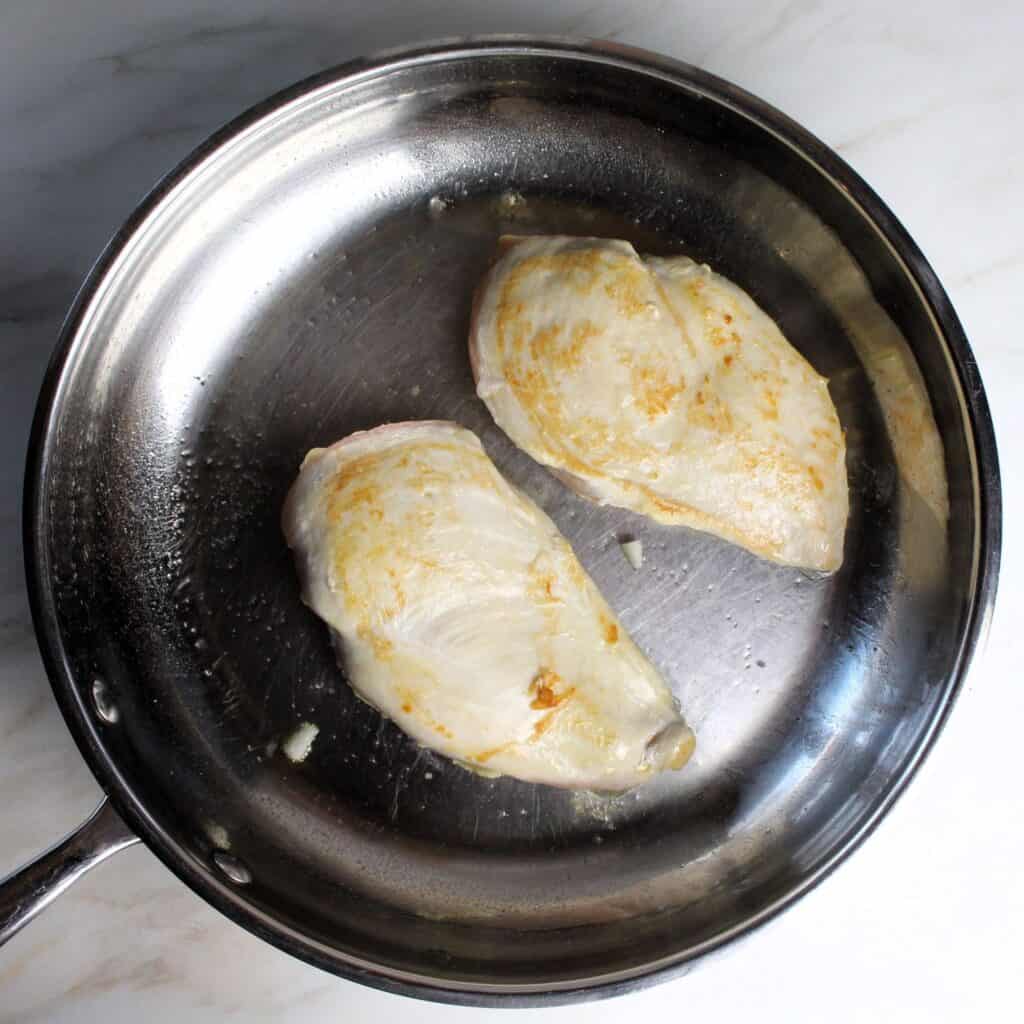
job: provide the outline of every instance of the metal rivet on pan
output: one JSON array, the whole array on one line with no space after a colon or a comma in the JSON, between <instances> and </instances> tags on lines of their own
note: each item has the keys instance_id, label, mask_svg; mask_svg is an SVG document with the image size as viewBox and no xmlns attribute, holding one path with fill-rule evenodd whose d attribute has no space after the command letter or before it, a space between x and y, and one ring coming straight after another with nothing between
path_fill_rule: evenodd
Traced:
<instances>
[{"instance_id":1,"label":"metal rivet on pan","mask_svg":"<svg viewBox=\"0 0 1024 1024\"><path fill-rule=\"evenodd\" d=\"M92 695L94 704L99 717L109 724L114 724L118 721L120 716L119 711L110 694L108 687L102 679L95 678L92 687Z\"/></svg>"},{"instance_id":2,"label":"metal rivet on pan","mask_svg":"<svg viewBox=\"0 0 1024 1024\"><path fill-rule=\"evenodd\" d=\"M236 858L229 854L219 851L215 851L212 856L213 862L227 878L239 885L248 885L252 880L252 875L248 868Z\"/></svg>"}]
</instances>

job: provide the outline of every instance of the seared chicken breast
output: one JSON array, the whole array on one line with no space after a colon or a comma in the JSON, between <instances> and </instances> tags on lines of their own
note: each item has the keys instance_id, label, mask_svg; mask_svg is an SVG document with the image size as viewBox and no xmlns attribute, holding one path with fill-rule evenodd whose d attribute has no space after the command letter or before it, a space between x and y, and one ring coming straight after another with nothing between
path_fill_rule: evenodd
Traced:
<instances>
[{"instance_id":1,"label":"seared chicken breast","mask_svg":"<svg viewBox=\"0 0 1024 1024\"><path fill-rule=\"evenodd\" d=\"M694 739L662 677L634 644L549 517L500 475L474 434L450 422L419 422L386 425L309 452L285 505L282 527L296 558L306 602L330 627L355 691L423 745L476 770L556 786L616 791L632 787L658 772L683 766L694 748Z\"/></svg>"},{"instance_id":2,"label":"seared chicken breast","mask_svg":"<svg viewBox=\"0 0 1024 1024\"><path fill-rule=\"evenodd\" d=\"M844 437L826 382L788 342L774 322L736 285L687 257L641 258L628 242L596 238L530 237L505 240L502 255L477 292L469 348L479 394L498 424L516 444L589 499L634 510L665 524L682 524L716 534L772 561L827 572L841 565L848 503Z\"/></svg>"}]
</instances>

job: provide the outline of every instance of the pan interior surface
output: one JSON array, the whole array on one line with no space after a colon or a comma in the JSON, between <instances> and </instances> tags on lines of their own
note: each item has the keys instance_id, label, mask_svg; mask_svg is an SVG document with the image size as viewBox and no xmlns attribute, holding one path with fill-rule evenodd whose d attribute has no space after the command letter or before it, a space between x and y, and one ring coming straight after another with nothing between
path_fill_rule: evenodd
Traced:
<instances>
[{"instance_id":1,"label":"pan interior surface","mask_svg":"<svg viewBox=\"0 0 1024 1024\"><path fill-rule=\"evenodd\" d=\"M317 85L263 111L172 182L112 256L76 320L47 427L38 534L58 645L92 761L118 773L127 816L190 883L248 926L332 970L496 994L597 985L690 957L751 924L815 880L874 818L913 762L950 700L976 595L980 512L971 426L950 349L902 262L848 194L785 141L697 80L689 84L608 57L515 48L453 52ZM552 516L636 640L669 680L699 738L692 764L616 798L480 777L420 748L353 694L334 659L326 628L304 607L278 517L305 451L385 421L450 418L477 432L499 468ZM843 569L828 579L769 564L714 538L586 503L510 445L475 395L465 348L471 297L502 233L565 233L629 238L642 253L692 255L744 287L828 381L847 437L851 508ZM283 740L305 721L320 729L307 760L295 765L280 752ZM250 869L252 884L231 890L212 862L223 849ZM634 573L618 548L623 533L644 539L646 563ZM96 714L94 689L119 709L113 725Z\"/></svg>"}]
</instances>

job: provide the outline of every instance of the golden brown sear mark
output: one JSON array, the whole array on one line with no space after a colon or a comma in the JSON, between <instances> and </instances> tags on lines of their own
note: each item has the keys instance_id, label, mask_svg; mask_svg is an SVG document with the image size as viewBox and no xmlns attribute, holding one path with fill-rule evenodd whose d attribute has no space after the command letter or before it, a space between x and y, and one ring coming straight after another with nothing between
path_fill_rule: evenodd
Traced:
<instances>
[{"instance_id":1,"label":"golden brown sear mark","mask_svg":"<svg viewBox=\"0 0 1024 1024\"><path fill-rule=\"evenodd\" d=\"M566 686L565 681L554 671L546 667L542 667L531 682L527 692L533 697L530 707L537 710L556 708L572 697L575 692L575 688Z\"/></svg>"},{"instance_id":2,"label":"golden brown sear mark","mask_svg":"<svg viewBox=\"0 0 1024 1024\"><path fill-rule=\"evenodd\" d=\"M605 641L610 645L617 643L619 636L619 630L617 625L602 613L600 619Z\"/></svg>"}]
</instances>

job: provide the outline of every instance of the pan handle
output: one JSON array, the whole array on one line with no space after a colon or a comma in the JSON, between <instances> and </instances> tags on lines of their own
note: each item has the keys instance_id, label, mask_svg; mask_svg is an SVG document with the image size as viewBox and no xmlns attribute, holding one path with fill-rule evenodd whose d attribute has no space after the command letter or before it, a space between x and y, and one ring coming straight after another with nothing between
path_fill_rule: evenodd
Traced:
<instances>
[{"instance_id":1,"label":"pan handle","mask_svg":"<svg viewBox=\"0 0 1024 1024\"><path fill-rule=\"evenodd\" d=\"M139 841L138 837L131 832L105 798L86 821L62 840L28 864L0 880L0 947L89 870L115 853Z\"/></svg>"}]
</instances>

